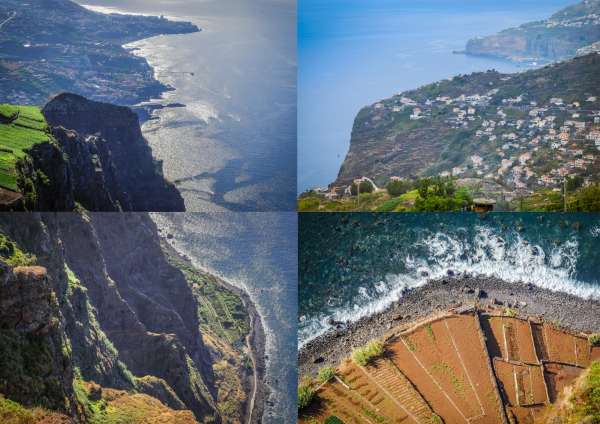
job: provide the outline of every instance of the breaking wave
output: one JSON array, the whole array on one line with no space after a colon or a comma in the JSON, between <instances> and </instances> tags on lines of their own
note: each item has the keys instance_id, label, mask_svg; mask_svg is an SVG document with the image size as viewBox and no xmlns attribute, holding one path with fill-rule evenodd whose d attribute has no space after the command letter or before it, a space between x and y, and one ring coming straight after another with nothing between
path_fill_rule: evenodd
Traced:
<instances>
[{"instance_id":1,"label":"breaking wave","mask_svg":"<svg viewBox=\"0 0 600 424\"><path fill-rule=\"evenodd\" d=\"M473 276L494 277L508 282L530 284L549 290L563 292L585 298L600 299L600 286L577 280L577 263L579 256L579 242L575 236L544 246L530 242L517 232L506 235L486 226L476 226L473 232L457 230L453 233L441 232L425 232L421 238L411 245L410 252L393 252L393 260L401 262L405 271L400 274L390 274L380 281L359 287L352 298L329 304L327 310L313 316L301 315L299 319L299 347L328 330L332 321L353 321L383 311L400 298L406 290L426 285L427 281L443 278L450 274L468 273ZM592 237L600 236L600 226L589 229Z\"/></svg>"}]
</instances>

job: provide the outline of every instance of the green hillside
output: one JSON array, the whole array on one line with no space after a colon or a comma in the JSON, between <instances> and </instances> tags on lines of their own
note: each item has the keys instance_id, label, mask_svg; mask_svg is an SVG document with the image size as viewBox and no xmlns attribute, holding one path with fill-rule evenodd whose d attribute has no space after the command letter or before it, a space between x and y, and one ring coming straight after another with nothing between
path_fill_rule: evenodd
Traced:
<instances>
[{"instance_id":1,"label":"green hillside","mask_svg":"<svg viewBox=\"0 0 600 424\"><path fill-rule=\"evenodd\" d=\"M39 108L32 106L19 106L4 104L0 104L0 187L14 191L18 190L16 182L16 164L18 160L26 155L26 150L35 144L46 142L51 140L47 124Z\"/></svg>"}]
</instances>

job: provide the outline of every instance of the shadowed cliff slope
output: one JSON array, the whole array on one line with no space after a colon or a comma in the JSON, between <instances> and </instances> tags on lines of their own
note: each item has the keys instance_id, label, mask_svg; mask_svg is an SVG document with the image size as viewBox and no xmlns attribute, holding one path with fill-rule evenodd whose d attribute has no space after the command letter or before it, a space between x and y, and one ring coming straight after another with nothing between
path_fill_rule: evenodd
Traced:
<instances>
[{"instance_id":1,"label":"shadowed cliff slope","mask_svg":"<svg viewBox=\"0 0 600 424\"><path fill-rule=\"evenodd\" d=\"M208 276L199 273L192 285L189 280L190 268L184 272L167 257L155 224L147 214L5 214L0 214L0 333L3 338L0 377L0 395L29 407L41 407L67 414L74 420L84 422L112 422L108 414L116 407L138 418L130 422L189 422L191 415L177 414L171 411L190 410L198 423L241 422L247 407L245 394L250 371L244 369L238 341L213 334L206 339L201 326L199 303L211 302L194 288L208 284ZM157 414L181 421L159 421L156 416L145 416L134 405L149 407L146 414ZM224 377L237 375L236 383L227 382L228 399L223 399ZM241 341L250 330L246 324L239 335ZM230 292L227 303L236 302L234 292ZM248 319L241 308L233 314ZM222 363L223 357L239 368ZM205 346L205 340L210 340L211 346Z\"/></svg>"}]
</instances>

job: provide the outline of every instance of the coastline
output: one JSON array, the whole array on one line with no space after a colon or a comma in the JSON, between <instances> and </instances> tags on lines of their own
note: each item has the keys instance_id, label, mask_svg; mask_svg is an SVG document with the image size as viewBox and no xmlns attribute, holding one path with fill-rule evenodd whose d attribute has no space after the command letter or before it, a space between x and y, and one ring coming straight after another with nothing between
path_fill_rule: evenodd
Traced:
<instances>
[{"instance_id":1,"label":"coastline","mask_svg":"<svg viewBox=\"0 0 600 424\"><path fill-rule=\"evenodd\" d=\"M154 110L166 108L179 107L185 107L185 105L177 104L162 104L160 101L164 99L164 94L175 90L175 87L165 84L156 77L156 70L150 64L147 58L141 55L135 53L138 49L135 44L155 37L187 34L187 32L179 33L163 33L131 40L120 46L129 56L143 63L143 66L152 72L152 79L150 84L141 87L137 90L137 99L130 104L125 105L132 109L138 116L141 125L150 120L154 119ZM109 7L85 4L78 3L80 6L92 12L107 15L141 16L148 17L156 17L155 14L131 12L114 7ZM196 29L195 33L203 30L185 17L167 15L163 15L164 18L173 22L182 22L194 25Z\"/></svg>"},{"instance_id":2,"label":"coastline","mask_svg":"<svg viewBox=\"0 0 600 424\"><path fill-rule=\"evenodd\" d=\"M363 345L374 338L381 337L393 327L422 318L436 311L468 304L478 303L483 306L492 305L514 309L520 315L539 316L572 330L588 332L600 332L600 300L586 299L561 292L557 292L522 283L509 283L499 279L490 277L480 277L464 274L459 276L430 281L423 286L405 291L403 296L384 311L349 323L336 323L336 328L306 343L298 352L299 379L305 376L313 376L324 366L337 366L341 360L349 355L353 348Z\"/></svg>"},{"instance_id":3,"label":"coastline","mask_svg":"<svg viewBox=\"0 0 600 424\"><path fill-rule=\"evenodd\" d=\"M269 389L266 383L266 334L262 323L262 319L254 303L246 291L229 283L219 276L214 274L195 265L191 259L185 254L181 252L165 237L161 234L162 243L163 249L167 250L166 253L175 257L182 262L192 267L216 276L219 284L226 289L234 293L240 297L250 318L251 328L250 333L246 335L246 343L250 351L251 358L255 372L252 384L245 388L252 394L250 401L246 403L246 408L245 415L247 424L259 424L262 420L265 408L265 403L269 396Z\"/></svg>"}]
</instances>

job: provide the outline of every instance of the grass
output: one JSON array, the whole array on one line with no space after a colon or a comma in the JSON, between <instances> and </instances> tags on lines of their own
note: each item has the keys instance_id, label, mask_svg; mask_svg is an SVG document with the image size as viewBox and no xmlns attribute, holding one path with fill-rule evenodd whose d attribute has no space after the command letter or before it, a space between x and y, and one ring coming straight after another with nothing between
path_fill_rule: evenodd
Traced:
<instances>
[{"instance_id":1,"label":"grass","mask_svg":"<svg viewBox=\"0 0 600 424\"><path fill-rule=\"evenodd\" d=\"M18 191L16 172L17 162L26 156L29 148L36 144L52 141L46 121L39 108L32 106L19 106L4 104L0 104L0 187L14 191Z\"/></svg>"},{"instance_id":2,"label":"grass","mask_svg":"<svg viewBox=\"0 0 600 424\"><path fill-rule=\"evenodd\" d=\"M581 384L576 385L574 392L569 401L572 407L566 411L565 419L562 422L570 424L581 423L600 423L600 362L593 362L588 371L585 375Z\"/></svg>"},{"instance_id":3,"label":"grass","mask_svg":"<svg viewBox=\"0 0 600 424\"><path fill-rule=\"evenodd\" d=\"M324 383L328 381L334 377L335 375L335 370L331 367L324 367L319 370L318 374L317 379L320 383Z\"/></svg>"},{"instance_id":4,"label":"grass","mask_svg":"<svg viewBox=\"0 0 600 424\"><path fill-rule=\"evenodd\" d=\"M364 409L363 412L364 415L374 420L378 423L384 424L387 423L387 420L383 417L372 411L368 409Z\"/></svg>"},{"instance_id":5,"label":"grass","mask_svg":"<svg viewBox=\"0 0 600 424\"><path fill-rule=\"evenodd\" d=\"M168 255L167 259L174 266L182 271L198 301L198 312L201 330L210 332L225 342L235 345L239 345L250 331L250 317L240 296L226 287L214 276L201 271L173 256Z\"/></svg>"},{"instance_id":6,"label":"grass","mask_svg":"<svg viewBox=\"0 0 600 424\"><path fill-rule=\"evenodd\" d=\"M372 340L365 346L354 349L352 353L352 358L355 363L361 366L365 366L374 359L380 356L384 353L384 346L382 342L378 340Z\"/></svg>"},{"instance_id":7,"label":"grass","mask_svg":"<svg viewBox=\"0 0 600 424\"><path fill-rule=\"evenodd\" d=\"M16 243L11 240L6 236L0 233L0 258L6 263L10 266L14 267L21 266L27 266L34 265L37 261L36 256L26 253L21 250Z\"/></svg>"},{"instance_id":8,"label":"grass","mask_svg":"<svg viewBox=\"0 0 600 424\"><path fill-rule=\"evenodd\" d=\"M344 422L336 416L329 416L324 422L324 424L344 424Z\"/></svg>"},{"instance_id":9,"label":"grass","mask_svg":"<svg viewBox=\"0 0 600 424\"><path fill-rule=\"evenodd\" d=\"M434 364L431 370L432 372L441 374L449 376L452 385L456 394L462 397L465 395L465 390L464 383L461 379L457 377L454 370L451 366L444 362L440 362L435 364Z\"/></svg>"},{"instance_id":10,"label":"grass","mask_svg":"<svg viewBox=\"0 0 600 424\"><path fill-rule=\"evenodd\" d=\"M593 346L595 347L600 346L600 333L596 333L589 336L589 343Z\"/></svg>"},{"instance_id":11,"label":"grass","mask_svg":"<svg viewBox=\"0 0 600 424\"><path fill-rule=\"evenodd\" d=\"M315 394L314 390L309 383L302 383L298 385L298 396L297 400L298 410L305 409L311 402Z\"/></svg>"},{"instance_id":12,"label":"grass","mask_svg":"<svg viewBox=\"0 0 600 424\"><path fill-rule=\"evenodd\" d=\"M510 308L505 308L504 311L504 316L511 317L513 318L517 316L518 315L516 311L514 309Z\"/></svg>"},{"instance_id":13,"label":"grass","mask_svg":"<svg viewBox=\"0 0 600 424\"><path fill-rule=\"evenodd\" d=\"M0 422L4 424L31 424L38 423L43 416L46 415L46 411L39 408L29 409L24 407L20 404L11 400L7 399L0 394Z\"/></svg>"},{"instance_id":14,"label":"grass","mask_svg":"<svg viewBox=\"0 0 600 424\"><path fill-rule=\"evenodd\" d=\"M76 379L73 384L74 392L79 402L83 407L87 424L145 424L174 423L189 424L197 422L190 411L175 411L167 407L158 400L148 395L113 389L102 388L95 384ZM208 416L206 422L212 422Z\"/></svg>"}]
</instances>

